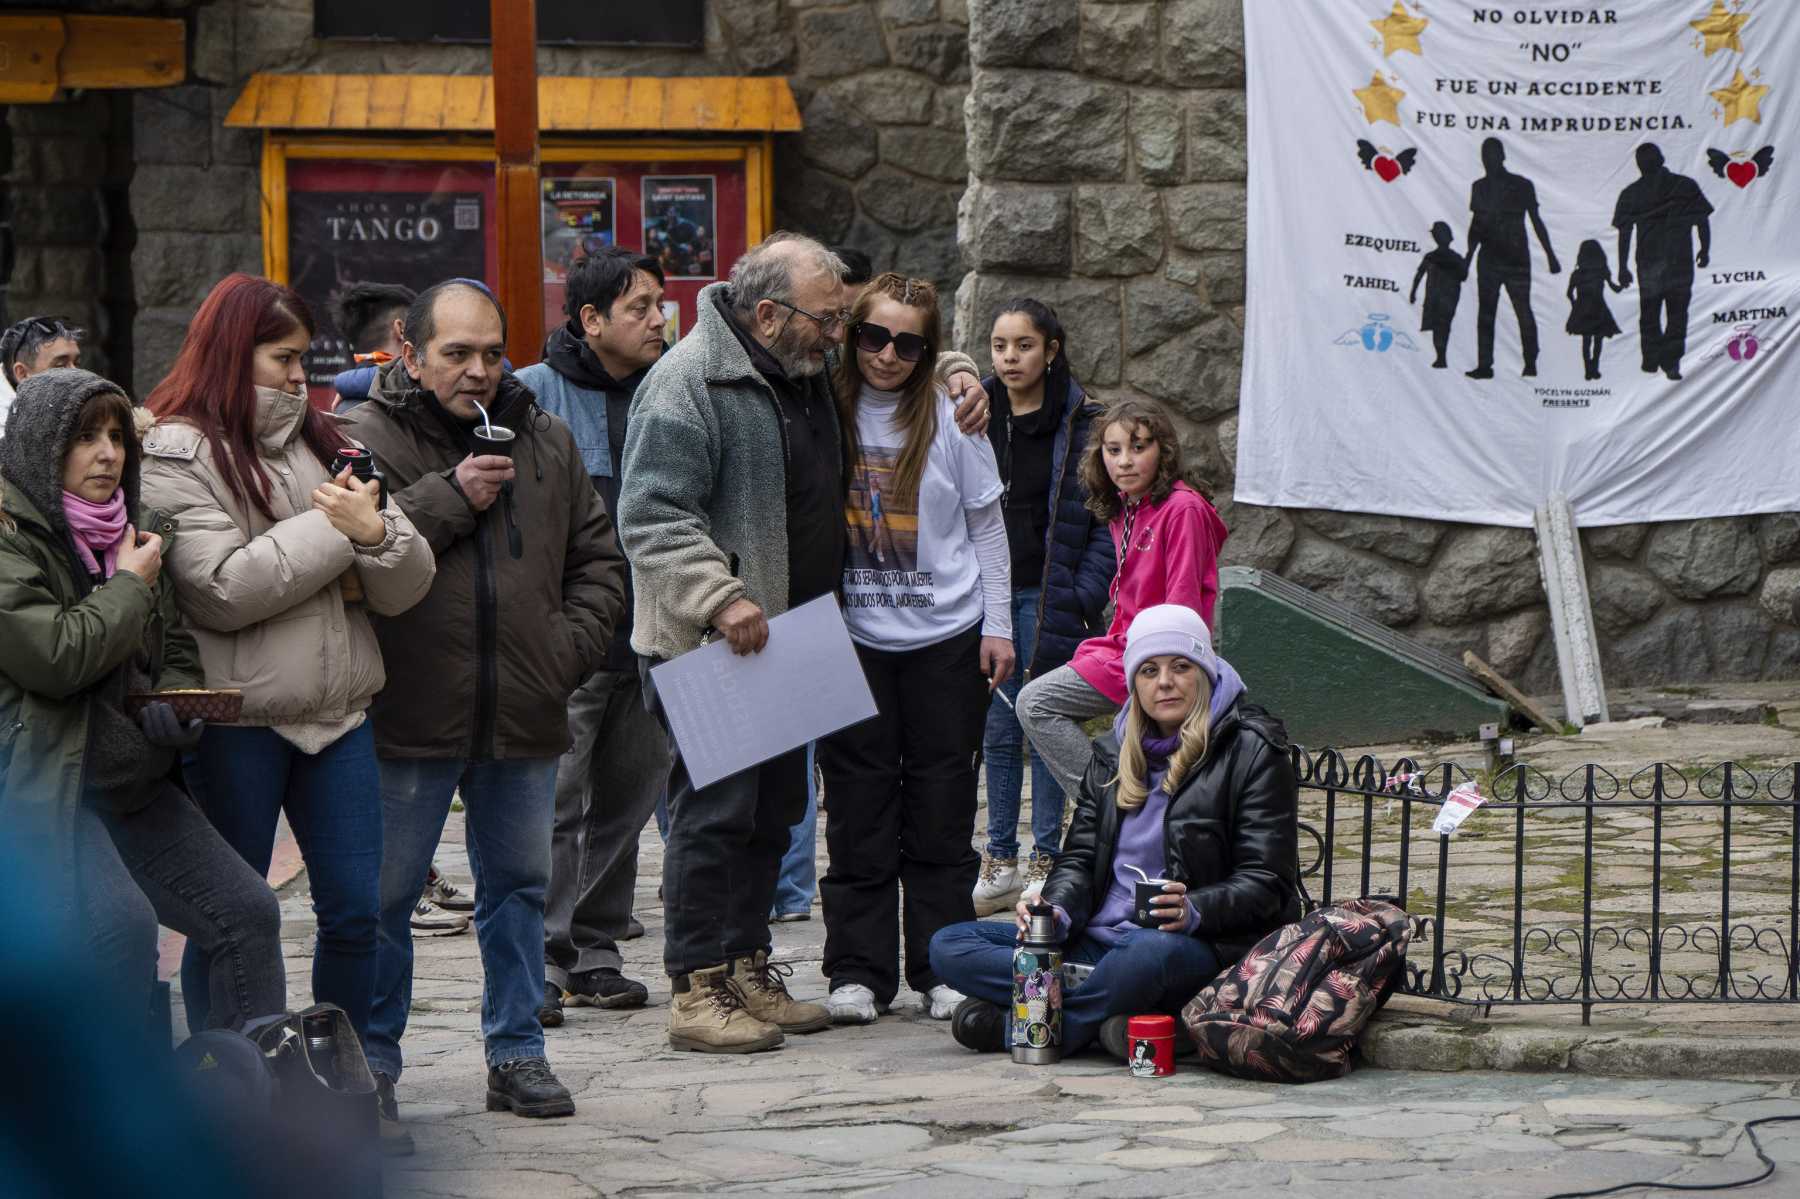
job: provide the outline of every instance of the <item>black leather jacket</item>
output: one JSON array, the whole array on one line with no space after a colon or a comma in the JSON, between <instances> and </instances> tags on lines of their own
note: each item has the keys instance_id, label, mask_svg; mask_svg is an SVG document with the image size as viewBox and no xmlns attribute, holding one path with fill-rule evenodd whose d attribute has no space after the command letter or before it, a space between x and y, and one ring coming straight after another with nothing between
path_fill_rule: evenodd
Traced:
<instances>
[{"instance_id":1,"label":"black leather jacket","mask_svg":"<svg viewBox=\"0 0 1800 1199\"><path fill-rule=\"evenodd\" d=\"M1215 725L1207 754L1181 785L1167 808L1165 831L1166 878L1185 883L1200 920L1193 936L1214 942L1227 962L1234 960L1268 932L1299 919L1296 779L1283 723L1262 709L1239 701ZM1079 936L1109 887L1123 814L1116 802L1119 745L1111 732L1093 741L1093 751L1063 848L1043 888L1043 899L1062 907L1071 920L1070 939Z\"/></svg>"}]
</instances>

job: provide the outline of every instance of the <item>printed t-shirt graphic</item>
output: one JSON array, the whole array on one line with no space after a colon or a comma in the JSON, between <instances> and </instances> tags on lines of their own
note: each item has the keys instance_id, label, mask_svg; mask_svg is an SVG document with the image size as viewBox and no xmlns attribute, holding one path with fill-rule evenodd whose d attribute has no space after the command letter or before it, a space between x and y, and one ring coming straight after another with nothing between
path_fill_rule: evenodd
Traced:
<instances>
[{"instance_id":1,"label":"printed t-shirt graphic","mask_svg":"<svg viewBox=\"0 0 1800 1199\"><path fill-rule=\"evenodd\" d=\"M884 447L865 447L852 481L847 516L851 530L848 580L886 583L899 606L933 606L930 574L918 572L918 497L900 498L895 481L899 452Z\"/></svg>"},{"instance_id":2,"label":"printed t-shirt graphic","mask_svg":"<svg viewBox=\"0 0 1800 1199\"><path fill-rule=\"evenodd\" d=\"M857 420L858 456L852 474L846 514L849 546L843 586L845 617L852 639L873 648L897 651L932 645L980 623L983 615L979 565L967 529L965 511L994 503L1003 491L993 450L986 437L968 437L956 430L952 406L946 395L937 395L938 427L915 497L897 497L894 479L906 432L894 422L899 402L893 394L865 390L859 399Z\"/></svg>"}]
</instances>

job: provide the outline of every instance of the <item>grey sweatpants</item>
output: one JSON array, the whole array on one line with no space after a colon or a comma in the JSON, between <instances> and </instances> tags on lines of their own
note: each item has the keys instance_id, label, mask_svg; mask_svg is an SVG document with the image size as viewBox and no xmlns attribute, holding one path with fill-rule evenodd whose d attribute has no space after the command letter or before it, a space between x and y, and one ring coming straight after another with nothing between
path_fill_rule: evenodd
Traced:
<instances>
[{"instance_id":1,"label":"grey sweatpants","mask_svg":"<svg viewBox=\"0 0 1800 1199\"><path fill-rule=\"evenodd\" d=\"M1118 707L1067 665L1031 680L1018 694L1016 715L1033 748L1056 776L1066 795L1074 800L1079 798L1080 784L1091 756L1091 741L1081 724L1095 717L1114 714Z\"/></svg>"},{"instance_id":2,"label":"grey sweatpants","mask_svg":"<svg viewBox=\"0 0 1800 1199\"><path fill-rule=\"evenodd\" d=\"M636 880L639 836L652 814L670 772L670 751L663 730L645 706L642 684L636 672L601 670L591 675L569 698L572 745L560 761L556 785L550 880L545 911L546 980L567 988L570 974L623 965L617 943L626 936Z\"/></svg>"}]
</instances>

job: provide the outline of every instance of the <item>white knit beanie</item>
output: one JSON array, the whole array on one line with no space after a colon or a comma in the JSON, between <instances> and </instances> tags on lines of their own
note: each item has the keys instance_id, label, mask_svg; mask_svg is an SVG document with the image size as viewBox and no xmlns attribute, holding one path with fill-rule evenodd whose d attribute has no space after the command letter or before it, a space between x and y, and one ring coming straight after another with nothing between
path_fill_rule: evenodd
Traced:
<instances>
[{"instance_id":1,"label":"white knit beanie","mask_svg":"<svg viewBox=\"0 0 1800 1199\"><path fill-rule=\"evenodd\" d=\"M1144 661L1157 656L1176 655L1185 657L1201 667L1211 681L1216 684L1219 672L1208 628L1197 612L1183 605L1163 604L1147 608L1139 613L1128 628L1124 656L1125 679L1131 681Z\"/></svg>"}]
</instances>

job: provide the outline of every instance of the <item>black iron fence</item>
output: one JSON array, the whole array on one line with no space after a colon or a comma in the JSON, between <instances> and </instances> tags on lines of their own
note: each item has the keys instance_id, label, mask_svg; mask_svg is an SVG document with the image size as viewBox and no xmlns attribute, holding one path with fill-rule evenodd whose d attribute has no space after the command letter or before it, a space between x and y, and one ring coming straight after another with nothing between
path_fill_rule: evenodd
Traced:
<instances>
[{"instance_id":1,"label":"black iron fence","mask_svg":"<svg viewBox=\"0 0 1800 1199\"><path fill-rule=\"evenodd\" d=\"M1312 754L1296 746L1293 759L1300 782L1303 878L1313 902L1328 903L1358 894L1397 897L1413 917L1415 933L1402 992L1475 1006L1579 1003L1586 1023L1595 1004L1800 1002L1800 762L1760 772L1734 763L1684 769L1659 762L1626 778L1593 764L1554 778L1524 764L1473 773L1453 763L1424 767L1404 758L1388 767L1368 755L1352 763L1335 749ZM1473 782L1486 800L1453 835L1437 835L1430 827L1451 792Z\"/></svg>"}]
</instances>

